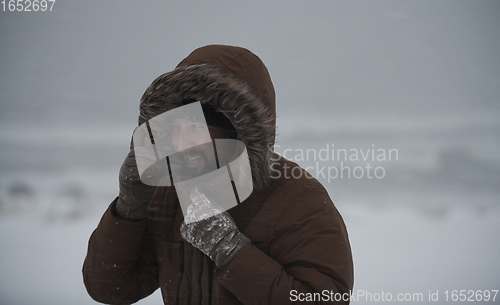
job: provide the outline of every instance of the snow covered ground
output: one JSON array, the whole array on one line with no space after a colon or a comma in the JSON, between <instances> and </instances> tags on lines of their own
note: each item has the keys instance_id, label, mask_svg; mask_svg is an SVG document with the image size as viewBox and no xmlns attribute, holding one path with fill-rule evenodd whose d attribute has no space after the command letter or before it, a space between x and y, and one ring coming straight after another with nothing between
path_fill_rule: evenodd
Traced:
<instances>
[{"instance_id":1,"label":"snow covered ground","mask_svg":"<svg viewBox=\"0 0 500 305\"><path fill-rule=\"evenodd\" d=\"M500 288L499 256L500 206L496 204L499 194L493 191L474 191L442 184L434 189L422 182L418 170L410 181L418 184L416 189L398 181L401 177L376 181L365 179L338 180L325 184L343 216L348 227L355 263L355 290L373 294L390 293L395 297L399 293L422 293L426 301L429 293L438 290L442 302L445 290L466 289L480 290ZM36 304L44 305L63 304L96 304L86 293L82 280L81 269L89 236L107 205L117 193L117 171L120 160L115 163L102 167L71 167L64 169L31 171L27 169L11 173L0 179L0 304L11 305ZM161 296L157 292L138 304L161 304ZM303 141L298 138L289 143L306 147ZM360 297L355 304L371 303ZM399 172L397 167L388 167L388 171ZM486 202L482 207L473 201Z\"/></svg>"},{"instance_id":2,"label":"snow covered ground","mask_svg":"<svg viewBox=\"0 0 500 305\"><path fill-rule=\"evenodd\" d=\"M349 231L355 265L355 292L376 295L391 293L394 299L400 293L421 294L427 303L430 292L439 292L439 303L443 302L446 291L500 289L500 243L498 237L500 231L499 168L493 153L499 137L489 124L465 134L458 129L437 128L430 130L408 129L403 132L347 128L340 132L324 132L318 127L282 133L278 138L278 153L290 149L288 156L304 167L340 167L339 162L330 158L301 160L295 153L308 149L319 151L332 142L335 148L362 150L372 147L383 149L398 148L398 161L371 161L373 166L383 166L386 174L382 179L352 178L328 179L314 169L309 170L324 184L344 218ZM86 293L82 280L81 269L89 237L107 206L118 192L117 173L123 157L127 153L130 128L118 128L111 124L105 128L64 129L60 128L19 129L14 133L8 128L1 128L0 166L3 173L0 180L0 305L40 304L45 305L74 304L96 304ZM161 304L161 296L157 292L139 304ZM365 161L344 161L344 165L352 167L367 165ZM372 303L365 297L357 297L356 304ZM282 121L283 131L292 126ZM460 143L468 143L467 150Z\"/></svg>"},{"instance_id":3,"label":"snow covered ground","mask_svg":"<svg viewBox=\"0 0 500 305\"><path fill-rule=\"evenodd\" d=\"M387 209L378 209L357 205L341 205L340 209L348 226L356 270L355 291L362 290L372 293L422 293L427 299L429 289L433 292L439 290L442 299L445 290L462 289L500 289L500 275L498 268L498 259L500 252L498 237L500 230L500 209L496 208L484 215L476 215L463 208L455 209L443 219L431 219L407 206ZM48 222L49 210L0 218L0 304L13 305L96 304L86 293L81 276L81 267L86 251L86 243L100 216L97 209L84 216L55 218ZM161 297L158 292L138 304L161 304ZM363 298L354 303L364 304Z\"/></svg>"}]
</instances>

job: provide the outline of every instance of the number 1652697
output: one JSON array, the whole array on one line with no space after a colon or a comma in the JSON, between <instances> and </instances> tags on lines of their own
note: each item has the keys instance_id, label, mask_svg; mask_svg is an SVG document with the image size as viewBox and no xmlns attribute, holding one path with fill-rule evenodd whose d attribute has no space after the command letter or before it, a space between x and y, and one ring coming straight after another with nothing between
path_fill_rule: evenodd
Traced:
<instances>
[{"instance_id":1,"label":"number 1652697","mask_svg":"<svg viewBox=\"0 0 500 305\"><path fill-rule=\"evenodd\" d=\"M57 0L3 0L0 2L1 6L3 12L8 11L15 12L13 11L26 12L49 11L52 11L54 5Z\"/></svg>"}]
</instances>

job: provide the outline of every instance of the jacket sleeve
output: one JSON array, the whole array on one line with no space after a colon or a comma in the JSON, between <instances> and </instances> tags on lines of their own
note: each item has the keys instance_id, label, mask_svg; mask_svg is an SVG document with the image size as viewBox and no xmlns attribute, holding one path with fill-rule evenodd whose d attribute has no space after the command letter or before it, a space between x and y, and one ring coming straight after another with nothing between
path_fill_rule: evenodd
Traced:
<instances>
[{"instance_id":1,"label":"jacket sleeve","mask_svg":"<svg viewBox=\"0 0 500 305\"><path fill-rule=\"evenodd\" d=\"M114 213L115 199L103 215L98 226L91 235L88 246L88 250L83 267L83 275L84 283L89 294L96 301L108 304L131 304L151 294L159 287L158 276L158 266L153 243L146 233L147 221L129 221L118 218Z\"/></svg>"},{"instance_id":2,"label":"jacket sleeve","mask_svg":"<svg viewBox=\"0 0 500 305\"><path fill-rule=\"evenodd\" d=\"M276 206L276 210L270 218L274 227L271 231L269 254L265 253L251 243L241 250L227 268L223 271L218 281L230 291L245 305L256 304L303 304L333 304L349 304L349 294L353 284L353 267L351 251L346 228L341 216L334 206L324 188L317 186L299 186L294 183L293 190ZM340 302L331 302L336 299Z\"/></svg>"}]
</instances>

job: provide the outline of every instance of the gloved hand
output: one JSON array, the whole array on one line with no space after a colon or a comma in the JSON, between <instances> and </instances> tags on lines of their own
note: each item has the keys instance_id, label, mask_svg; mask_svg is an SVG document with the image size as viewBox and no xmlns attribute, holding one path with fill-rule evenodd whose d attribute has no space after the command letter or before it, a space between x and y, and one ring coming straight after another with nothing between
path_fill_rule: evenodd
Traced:
<instances>
[{"instance_id":1,"label":"gloved hand","mask_svg":"<svg viewBox=\"0 0 500 305\"><path fill-rule=\"evenodd\" d=\"M239 251L247 244L251 242L245 235L240 232L231 216L226 212L222 212L213 205L208 198L195 187L190 194L190 198L192 202L188 209L185 219L180 229L180 233L185 240L211 258L222 271L229 265ZM214 213L219 213L214 216L201 220L203 216L216 214Z\"/></svg>"},{"instance_id":2,"label":"gloved hand","mask_svg":"<svg viewBox=\"0 0 500 305\"><path fill-rule=\"evenodd\" d=\"M152 198L155 190L154 186L147 185L142 182L139 175L136 162L134 149L131 149L124 161L121 167L119 175L119 197L115 206L115 211L118 216L125 219L134 220L142 220L148 217L147 209ZM142 176L144 181L158 177L164 169L157 165L153 165L144 172Z\"/></svg>"}]
</instances>

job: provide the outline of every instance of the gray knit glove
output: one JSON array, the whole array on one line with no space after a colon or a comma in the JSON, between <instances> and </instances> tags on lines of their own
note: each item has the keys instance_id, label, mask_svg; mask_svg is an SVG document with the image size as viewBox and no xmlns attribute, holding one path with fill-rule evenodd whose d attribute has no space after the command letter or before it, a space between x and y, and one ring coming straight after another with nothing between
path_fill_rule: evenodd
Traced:
<instances>
[{"instance_id":1,"label":"gray knit glove","mask_svg":"<svg viewBox=\"0 0 500 305\"><path fill-rule=\"evenodd\" d=\"M247 244L251 242L245 235L240 232L231 216L226 212L220 212L210 201L207 197L195 187L190 194L191 204L188 209L185 219L180 229L181 234L184 239L198 249L211 258L222 271L229 265L239 251ZM213 215L215 211L217 215L204 219L204 215Z\"/></svg>"},{"instance_id":2,"label":"gray knit glove","mask_svg":"<svg viewBox=\"0 0 500 305\"><path fill-rule=\"evenodd\" d=\"M121 167L119 175L119 197L115 206L115 212L119 217L130 220L142 220L148 217L147 209L155 191L155 187L143 183L140 178L137 167L134 149L132 149L128 154ZM146 170L142 176L143 181L148 181L148 179L156 179L165 169L160 166L162 165L155 164Z\"/></svg>"}]
</instances>

